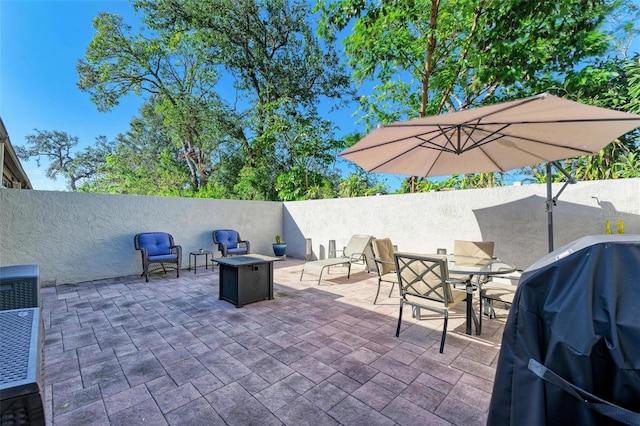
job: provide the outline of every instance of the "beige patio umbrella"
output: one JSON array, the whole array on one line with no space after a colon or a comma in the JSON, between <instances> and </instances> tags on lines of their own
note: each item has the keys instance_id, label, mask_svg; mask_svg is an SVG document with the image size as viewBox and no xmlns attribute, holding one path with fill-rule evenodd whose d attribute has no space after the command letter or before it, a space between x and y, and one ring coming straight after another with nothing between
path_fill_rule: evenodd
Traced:
<instances>
[{"instance_id":1,"label":"beige patio umbrella","mask_svg":"<svg viewBox=\"0 0 640 426\"><path fill-rule=\"evenodd\" d=\"M547 170L550 174L550 163L560 160L597 152L620 136L640 126L640 115L631 114L583 104L544 93L533 97L472 109L389 124L380 126L351 147L340 153L341 157L356 163L368 172L399 174L411 176L430 177L457 174L489 172L503 172L544 162L548 163ZM552 206L556 199L551 196L551 181L547 178L550 251L553 249L552 218Z\"/></svg>"}]
</instances>

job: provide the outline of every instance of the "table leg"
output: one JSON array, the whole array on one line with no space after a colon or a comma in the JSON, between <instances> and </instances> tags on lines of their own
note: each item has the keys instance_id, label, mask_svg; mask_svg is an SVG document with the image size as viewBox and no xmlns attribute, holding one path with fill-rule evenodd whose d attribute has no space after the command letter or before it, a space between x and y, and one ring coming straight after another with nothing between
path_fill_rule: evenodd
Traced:
<instances>
[{"instance_id":1,"label":"table leg","mask_svg":"<svg viewBox=\"0 0 640 426\"><path fill-rule=\"evenodd\" d=\"M190 252L189 257L189 265L188 270L191 271L191 259L192 255Z\"/></svg>"},{"instance_id":2,"label":"table leg","mask_svg":"<svg viewBox=\"0 0 640 426\"><path fill-rule=\"evenodd\" d=\"M466 285L466 294L467 292L466 301L466 334L471 335L472 333L471 321L473 288L469 281Z\"/></svg>"},{"instance_id":3,"label":"table leg","mask_svg":"<svg viewBox=\"0 0 640 426\"><path fill-rule=\"evenodd\" d=\"M480 329L477 317L473 308L473 285L469 282L467 282L466 287L466 294L467 292L466 301L466 334L471 335L472 333L472 326L471 324L473 320L476 330L476 335L480 335Z\"/></svg>"},{"instance_id":4,"label":"table leg","mask_svg":"<svg viewBox=\"0 0 640 426\"><path fill-rule=\"evenodd\" d=\"M208 269L208 253L205 253L205 269Z\"/></svg>"}]
</instances>

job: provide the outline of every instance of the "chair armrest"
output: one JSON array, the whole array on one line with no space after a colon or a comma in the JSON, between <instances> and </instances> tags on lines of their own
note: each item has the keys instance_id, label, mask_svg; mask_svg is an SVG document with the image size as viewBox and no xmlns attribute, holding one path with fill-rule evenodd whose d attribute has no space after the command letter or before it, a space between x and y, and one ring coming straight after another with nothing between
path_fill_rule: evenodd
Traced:
<instances>
[{"instance_id":1,"label":"chair armrest","mask_svg":"<svg viewBox=\"0 0 640 426\"><path fill-rule=\"evenodd\" d=\"M220 251L221 252L223 257L227 257L227 248L226 243L220 242L217 243L218 247L218 251Z\"/></svg>"},{"instance_id":2,"label":"chair armrest","mask_svg":"<svg viewBox=\"0 0 640 426\"><path fill-rule=\"evenodd\" d=\"M182 248L181 245L174 245L170 247L170 248L173 253L174 249L178 255L181 256L182 252Z\"/></svg>"},{"instance_id":3,"label":"chair armrest","mask_svg":"<svg viewBox=\"0 0 640 426\"><path fill-rule=\"evenodd\" d=\"M239 242L238 240L238 245L243 244L244 244L247 250L247 253L250 253L250 242L247 240L240 240Z\"/></svg>"},{"instance_id":4,"label":"chair armrest","mask_svg":"<svg viewBox=\"0 0 640 426\"><path fill-rule=\"evenodd\" d=\"M444 281L448 284L453 284L454 286L457 284L465 284L463 285L471 284L471 280L469 279L468 279L449 278Z\"/></svg>"},{"instance_id":5,"label":"chair armrest","mask_svg":"<svg viewBox=\"0 0 640 426\"><path fill-rule=\"evenodd\" d=\"M393 274L397 273L395 262L390 261L386 260L380 258L372 257L372 259L375 263L376 268L378 274L380 278L384 275L392 273ZM384 273L385 267L384 269L384 265L388 265L390 267L388 271Z\"/></svg>"},{"instance_id":6,"label":"chair armrest","mask_svg":"<svg viewBox=\"0 0 640 426\"><path fill-rule=\"evenodd\" d=\"M373 257L373 260L377 263L383 264L390 265L394 266L394 271L395 269L395 262L390 261L381 259L379 258Z\"/></svg>"}]
</instances>

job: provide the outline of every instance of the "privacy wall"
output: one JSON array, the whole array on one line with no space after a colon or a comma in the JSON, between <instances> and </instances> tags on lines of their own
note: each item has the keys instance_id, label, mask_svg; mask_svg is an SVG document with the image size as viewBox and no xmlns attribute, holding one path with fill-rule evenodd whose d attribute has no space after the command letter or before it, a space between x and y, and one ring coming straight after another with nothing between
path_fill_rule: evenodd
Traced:
<instances>
[{"instance_id":1,"label":"privacy wall","mask_svg":"<svg viewBox=\"0 0 640 426\"><path fill-rule=\"evenodd\" d=\"M0 266L39 263L42 283L46 285L70 283L141 274L140 254L133 247L133 236L140 232L162 231L171 233L183 249L183 268L187 267L189 250L212 249L211 230L225 228L237 229L243 238L250 240L253 253L271 254L275 235L280 233L288 244L287 256L301 259L305 258L305 239L311 239L314 257L327 257L328 240L335 240L338 249L346 245L351 235L359 233L391 238L400 250L427 253L443 247L452 252L454 239L496 241L496 255L524 269L547 253L546 185L526 185L500 188L293 202L266 202L116 195L0 189ZM640 178L577 183L566 188L554 209L555 246L559 247L582 236L604 233L606 219L611 220L614 234L617 220L624 220L626 234L640 234ZM554 195L560 190L562 184L554 184Z\"/></svg>"},{"instance_id":2,"label":"privacy wall","mask_svg":"<svg viewBox=\"0 0 640 426\"><path fill-rule=\"evenodd\" d=\"M46 285L71 283L131 275L142 273L140 252L134 249L134 234L159 231L172 234L176 244L181 244L183 251L182 267L187 268L189 252L201 248L214 251L215 255L219 255L213 245L211 233L214 229L237 229L242 237L250 240L252 250L269 254L274 236L282 233L283 207L280 202L266 202L97 194L45 191L13 190L0 190L0 265L27 264L40 264L41 284Z\"/></svg>"},{"instance_id":3,"label":"privacy wall","mask_svg":"<svg viewBox=\"0 0 640 426\"><path fill-rule=\"evenodd\" d=\"M304 256L304 238L312 238L313 257L327 257L328 241L334 239L338 248L344 248L352 234L368 234L377 237L390 237L393 243L402 251L425 253L435 253L437 248L445 248L452 253L454 239L495 241L495 255L524 269L548 252L546 200L546 184L495 188L324 200L316 200L285 203L284 231L290 245L289 254L298 257ZM605 220L610 219L615 234L617 220L624 220L626 234L640 234L640 178L602 181L582 182L567 186L553 209L555 247L559 247L582 236L605 233ZM553 184L553 195L557 194L563 184Z\"/></svg>"}]
</instances>

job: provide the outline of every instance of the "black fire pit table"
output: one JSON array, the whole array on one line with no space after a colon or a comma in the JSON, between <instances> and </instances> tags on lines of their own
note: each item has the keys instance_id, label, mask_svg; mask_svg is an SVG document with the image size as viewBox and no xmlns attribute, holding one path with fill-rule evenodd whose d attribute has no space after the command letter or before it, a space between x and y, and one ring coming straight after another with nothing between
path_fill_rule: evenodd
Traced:
<instances>
[{"instance_id":1,"label":"black fire pit table","mask_svg":"<svg viewBox=\"0 0 640 426\"><path fill-rule=\"evenodd\" d=\"M214 260L220 265L219 272L219 299L227 301L239 308L245 304L266 299L273 300L273 263L277 258L255 254L247 255L218 258Z\"/></svg>"}]
</instances>

